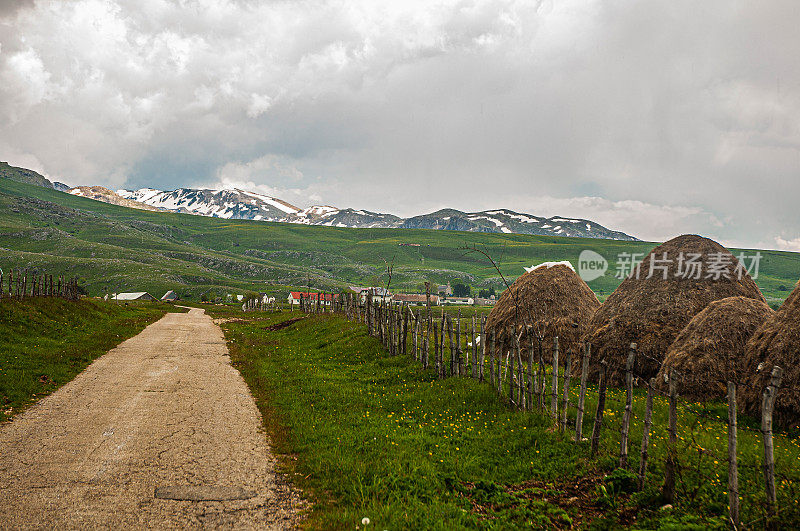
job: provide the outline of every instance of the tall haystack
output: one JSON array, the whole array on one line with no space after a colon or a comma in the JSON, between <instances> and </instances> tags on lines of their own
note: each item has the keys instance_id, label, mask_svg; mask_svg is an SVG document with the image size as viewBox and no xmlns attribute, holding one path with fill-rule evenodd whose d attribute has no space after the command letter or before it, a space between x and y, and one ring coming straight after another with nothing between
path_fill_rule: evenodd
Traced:
<instances>
[{"instance_id":1,"label":"tall haystack","mask_svg":"<svg viewBox=\"0 0 800 531\"><path fill-rule=\"evenodd\" d=\"M543 335L546 353L552 348L553 338L558 335L560 351L565 352L570 349L577 353L580 338L595 311L601 306L594 293L568 263L551 263L538 266L519 277L501 296L487 319L487 332L495 335L498 347L504 342L509 346L514 345L513 334L515 330L518 334L525 329L522 339L523 356L527 359L532 340L535 344L538 333ZM548 353L545 358L551 359Z\"/></svg>"},{"instance_id":2,"label":"tall haystack","mask_svg":"<svg viewBox=\"0 0 800 531\"><path fill-rule=\"evenodd\" d=\"M657 386L666 392L667 386L664 377L673 369L681 375L680 394L698 400L708 400L725 396L727 392L726 380L739 381L743 368L745 344L753 335L774 313L767 303L750 298L738 296L713 301L686 325L669 348L657 378Z\"/></svg>"},{"instance_id":3,"label":"tall haystack","mask_svg":"<svg viewBox=\"0 0 800 531\"><path fill-rule=\"evenodd\" d=\"M738 392L741 409L754 416L760 416L763 390L768 383L773 366L777 365L783 369L781 388L777 391L774 414L774 423L781 427L800 426L800 282L791 294L778 310L752 337L745 346L744 375L744 384Z\"/></svg>"},{"instance_id":4,"label":"tall haystack","mask_svg":"<svg viewBox=\"0 0 800 531\"><path fill-rule=\"evenodd\" d=\"M733 255L718 243L698 235L682 235L654 248L618 287L595 314L584 337L592 346L591 374L595 379L599 371L599 363L603 358L607 362L609 382L617 385L624 381L624 368L630 343L638 343L638 354L636 363L636 374L647 378L655 377L669 347L688 322L712 301L735 296L742 296L766 302L755 283ZM716 275L718 269L723 269L726 275Z\"/></svg>"}]
</instances>

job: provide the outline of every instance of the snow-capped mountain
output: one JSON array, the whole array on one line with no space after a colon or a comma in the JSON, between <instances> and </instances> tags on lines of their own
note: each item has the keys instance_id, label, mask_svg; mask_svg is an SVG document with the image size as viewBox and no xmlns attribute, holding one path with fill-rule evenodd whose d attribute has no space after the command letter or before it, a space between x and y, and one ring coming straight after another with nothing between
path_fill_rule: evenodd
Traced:
<instances>
[{"instance_id":1,"label":"snow-capped mountain","mask_svg":"<svg viewBox=\"0 0 800 531\"><path fill-rule=\"evenodd\" d=\"M355 228L412 228L541 235L596 238L622 240L636 240L636 238L621 232L608 229L590 220L559 217L547 218L501 209L470 213L448 209L409 218L401 218L394 215L350 208L342 209L326 205L320 205L302 209L277 198L237 189L212 190L196 189L181 189L166 191L146 188L134 191L117 190L118 196L157 208L177 212L231 219L243 219Z\"/></svg>"},{"instance_id":2,"label":"snow-capped mountain","mask_svg":"<svg viewBox=\"0 0 800 531\"><path fill-rule=\"evenodd\" d=\"M179 189L171 191L163 191L147 188L134 191L118 190L117 194L124 198L141 202L151 206L177 212L230 219L247 219L269 221L283 221L286 217L298 215L303 210L284 201L264 195L236 189L210 190L202 189Z\"/></svg>"}]
</instances>

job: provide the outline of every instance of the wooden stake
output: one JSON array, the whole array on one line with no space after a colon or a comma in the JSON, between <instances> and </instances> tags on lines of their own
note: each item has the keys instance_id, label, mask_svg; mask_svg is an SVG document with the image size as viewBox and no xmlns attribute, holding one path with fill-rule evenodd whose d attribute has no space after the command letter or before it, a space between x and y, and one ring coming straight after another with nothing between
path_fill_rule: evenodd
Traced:
<instances>
[{"instance_id":1,"label":"wooden stake","mask_svg":"<svg viewBox=\"0 0 800 531\"><path fill-rule=\"evenodd\" d=\"M620 445L620 467L627 468L628 462L628 437L630 422L632 411L633 389L633 368L635 360L636 350L636 343L631 343L629 353L626 362L626 403L620 430L621 434Z\"/></svg>"},{"instance_id":2,"label":"wooden stake","mask_svg":"<svg viewBox=\"0 0 800 531\"><path fill-rule=\"evenodd\" d=\"M668 429L669 433L667 457L665 465L665 479L662 494L665 503L670 504L674 502L675 496L675 491L677 450L676 446L677 442L677 376L674 370L670 370L669 375L669 422Z\"/></svg>"},{"instance_id":3,"label":"wooden stake","mask_svg":"<svg viewBox=\"0 0 800 531\"><path fill-rule=\"evenodd\" d=\"M605 405L606 393L606 373L607 363L604 358L600 363L600 379L598 400L591 440L591 454L592 458L596 454L598 450L602 425L603 414Z\"/></svg>"},{"instance_id":4,"label":"wooden stake","mask_svg":"<svg viewBox=\"0 0 800 531\"><path fill-rule=\"evenodd\" d=\"M480 348L479 377L479 381L483 382L485 378L484 371L484 367L486 356L487 345L486 330L486 317L482 316L480 322Z\"/></svg>"},{"instance_id":5,"label":"wooden stake","mask_svg":"<svg viewBox=\"0 0 800 531\"><path fill-rule=\"evenodd\" d=\"M766 498L767 518L767 527L774 527L774 523L776 500L773 437L772 431L773 419L773 413L776 394L781 382L783 372L782 368L778 366L774 366L772 370L770 381L763 394L762 409L762 429L764 449L764 471Z\"/></svg>"},{"instance_id":6,"label":"wooden stake","mask_svg":"<svg viewBox=\"0 0 800 531\"><path fill-rule=\"evenodd\" d=\"M737 450L737 421L736 398L736 386L734 382L727 381L728 399L728 484L729 516L734 529L738 529L740 525L740 521L739 512Z\"/></svg>"},{"instance_id":7,"label":"wooden stake","mask_svg":"<svg viewBox=\"0 0 800 531\"><path fill-rule=\"evenodd\" d=\"M559 354L559 346L558 337L556 336L553 341L552 364L552 368L551 399L551 416L557 423L558 417L558 386L559 362L558 358Z\"/></svg>"},{"instance_id":8,"label":"wooden stake","mask_svg":"<svg viewBox=\"0 0 800 531\"><path fill-rule=\"evenodd\" d=\"M560 429L562 433L566 431L567 427L569 400L569 392L571 368L572 356L572 351L568 350L566 355L564 367L563 392L562 411L562 419Z\"/></svg>"},{"instance_id":9,"label":"wooden stake","mask_svg":"<svg viewBox=\"0 0 800 531\"><path fill-rule=\"evenodd\" d=\"M587 342L584 345L579 397L576 416L575 435L575 441L580 443L582 440L582 434L584 410L586 391L587 385L588 369L591 350L591 344Z\"/></svg>"},{"instance_id":10,"label":"wooden stake","mask_svg":"<svg viewBox=\"0 0 800 531\"><path fill-rule=\"evenodd\" d=\"M655 390L655 378L651 378L648 385L648 392L646 404L645 421L641 446L640 461L638 476L638 486L639 490L643 490L647 467L650 433L652 422L653 398Z\"/></svg>"}]
</instances>

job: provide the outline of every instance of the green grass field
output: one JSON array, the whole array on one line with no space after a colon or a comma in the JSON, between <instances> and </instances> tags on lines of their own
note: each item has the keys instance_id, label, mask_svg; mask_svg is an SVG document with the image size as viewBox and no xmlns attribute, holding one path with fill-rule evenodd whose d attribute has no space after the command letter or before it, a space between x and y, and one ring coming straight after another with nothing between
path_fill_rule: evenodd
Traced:
<instances>
[{"instance_id":1,"label":"green grass field","mask_svg":"<svg viewBox=\"0 0 800 531\"><path fill-rule=\"evenodd\" d=\"M72 302L60 299L40 297L18 301L5 298L0 301L0 422L18 413L35 400L52 392L72 379L95 359L124 340L137 334L146 326L159 318L167 311L177 311L172 307L164 304L146 303L117 304L91 300Z\"/></svg>"},{"instance_id":2,"label":"green grass field","mask_svg":"<svg viewBox=\"0 0 800 531\"><path fill-rule=\"evenodd\" d=\"M149 291L157 296L172 288L184 297L198 299L204 291L218 294L269 291L281 296L289 289L306 287L338 291L350 285L387 285L386 263L393 263L392 288L417 292L424 281L443 284L460 280L476 289L492 286L501 291L503 282L484 257L465 249L470 246L485 249L499 264L504 275L513 280L523 272L522 267L546 261L569 260L575 264L582 249L592 249L611 260L610 273L589 284L602 300L620 284L613 274L617 253L646 253L654 247L654 243L466 232L398 229L354 229L232 220L128 209L6 179L0 177L0 269L22 268L77 277L92 295L124 291ZM758 285L774 307L787 297L800 276L800 254L764 250ZM416 242L420 247L400 245Z\"/></svg>"},{"instance_id":3,"label":"green grass field","mask_svg":"<svg viewBox=\"0 0 800 531\"><path fill-rule=\"evenodd\" d=\"M403 357L389 357L376 339L366 335L364 326L328 315L242 313L227 308L209 307L210 314L235 318L223 325L234 365L240 370L256 398L275 450L282 455L282 469L303 488L315 504L306 525L320 529L354 529L366 517L376 529L473 529L566 528L573 525L595 529L629 526L646 529L688 529L727 528L727 482L725 405L680 403L678 422L680 472L675 506L663 510L660 495L666 452L667 400L655 399L649 474L646 489L636 493L630 472L616 469L624 391L609 389L604 432L598 458L589 458L588 443L578 445L552 428L552 420L538 413L512 412L486 383L456 378L437 380L434 373ZM763 526L763 481L760 466L763 449L755 421L741 416L739 435L740 489L743 521ZM800 513L795 502L800 476L800 438L780 434L775 438L781 525L788 528L800 525ZM638 464L645 396L636 390L630 448L631 462ZM584 435L589 435L596 402L596 386L589 387ZM284 328L274 326L284 320L300 319ZM577 385L573 383L572 403L577 401Z\"/></svg>"}]
</instances>

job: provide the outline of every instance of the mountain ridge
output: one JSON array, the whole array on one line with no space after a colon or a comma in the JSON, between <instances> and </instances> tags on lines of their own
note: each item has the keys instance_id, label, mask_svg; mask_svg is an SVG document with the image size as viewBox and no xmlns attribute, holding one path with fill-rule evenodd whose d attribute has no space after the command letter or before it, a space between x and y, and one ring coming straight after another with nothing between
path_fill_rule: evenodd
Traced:
<instances>
[{"instance_id":1,"label":"mountain ridge","mask_svg":"<svg viewBox=\"0 0 800 531\"><path fill-rule=\"evenodd\" d=\"M503 208L474 212L465 212L455 209L441 209L435 212L404 218L390 214L352 208L341 209L328 205L317 205L302 209L282 200L265 195L234 188L221 190L182 188L170 191L162 191L150 188L136 190L117 190L117 194L121 197L171 211L231 219L245 219L350 228L414 228L457 231L582 237L628 241L639 241L635 237L620 231L610 229L593 221L580 218L568 218L560 216L545 217L522 213Z\"/></svg>"}]
</instances>

